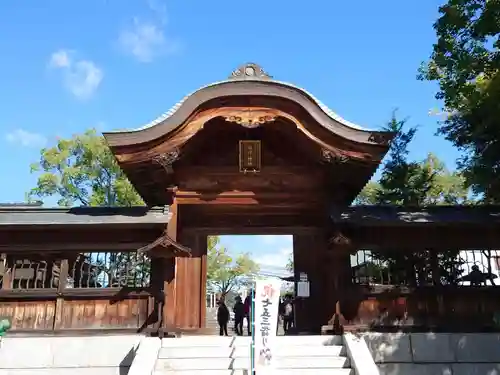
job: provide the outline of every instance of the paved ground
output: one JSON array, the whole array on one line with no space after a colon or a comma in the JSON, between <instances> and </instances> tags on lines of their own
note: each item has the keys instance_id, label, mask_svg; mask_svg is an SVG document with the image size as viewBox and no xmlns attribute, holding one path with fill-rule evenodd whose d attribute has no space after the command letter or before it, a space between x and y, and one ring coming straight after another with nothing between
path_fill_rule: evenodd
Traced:
<instances>
[{"instance_id":1,"label":"paved ground","mask_svg":"<svg viewBox=\"0 0 500 375\"><path fill-rule=\"evenodd\" d=\"M207 308L206 319L206 326L210 334L219 335L219 327L216 319L216 315L217 309L215 308ZM234 326L234 321L231 321L228 326L228 335L235 335ZM281 321L278 326L278 335L284 335L283 327ZM246 337L247 334L246 321L245 319L244 324L243 333Z\"/></svg>"}]
</instances>

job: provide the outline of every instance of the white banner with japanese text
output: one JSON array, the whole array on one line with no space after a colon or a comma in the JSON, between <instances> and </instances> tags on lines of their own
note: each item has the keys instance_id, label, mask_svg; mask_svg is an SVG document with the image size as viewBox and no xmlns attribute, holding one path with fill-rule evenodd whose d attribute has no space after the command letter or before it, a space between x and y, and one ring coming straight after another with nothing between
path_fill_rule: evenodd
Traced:
<instances>
[{"instance_id":1,"label":"white banner with japanese text","mask_svg":"<svg viewBox=\"0 0 500 375\"><path fill-rule=\"evenodd\" d=\"M266 370L273 368L274 344L277 332L278 317L279 309L281 282L279 279L266 279L255 281L254 308L254 351L253 355L254 361L255 371L260 374L266 374Z\"/></svg>"}]
</instances>

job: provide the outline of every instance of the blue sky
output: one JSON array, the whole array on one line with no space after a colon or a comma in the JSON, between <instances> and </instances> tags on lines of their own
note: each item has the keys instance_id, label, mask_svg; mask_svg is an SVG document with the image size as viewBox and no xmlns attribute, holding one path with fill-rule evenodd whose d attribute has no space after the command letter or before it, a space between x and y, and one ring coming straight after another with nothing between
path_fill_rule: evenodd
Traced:
<instances>
[{"instance_id":1,"label":"blue sky","mask_svg":"<svg viewBox=\"0 0 500 375\"><path fill-rule=\"evenodd\" d=\"M434 135L438 118L429 115L429 111L441 106L434 98L435 84L416 81L416 73L420 62L428 57L435 37L432 27L441 1L351 1L311 0L305 3L280 0L239 2L225 0L213 1L169 1L119 0L67 1L57 0L31 1L2 0L0 4L0 109L0 163L4 183L0 185L0 202L22 201L26 191L35 184L36 176L30 175L29 164L38 159L40 148L51 144L57 136L69 136L95 126L99 131L139 127L166 111L186 94L205 84L225 78L240 64L250 61L258 63L277 79L294 83L307 89L347 120L371 128L381 127L396 108L415 125L420 125L420 130L411 146L411 156L419 160L432 151L452 168L458 153L446 141ZM273 264L283 264L285 248L292 248L290 239L232 237L223 240L234 251L251 251L258 258Z\"/></svg>"}]
</instances>

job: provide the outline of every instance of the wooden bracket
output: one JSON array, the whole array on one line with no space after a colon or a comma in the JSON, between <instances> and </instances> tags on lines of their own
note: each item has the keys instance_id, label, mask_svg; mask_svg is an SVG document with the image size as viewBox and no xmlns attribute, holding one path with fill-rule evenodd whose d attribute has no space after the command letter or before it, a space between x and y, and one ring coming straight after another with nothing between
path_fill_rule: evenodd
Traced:
<instances>
[{"instance_id":1,"label":"wooden bracket","mask_svg":"<svg viewBox=\"0 0 500 375\"><path fill-rule=\"evenodd\" d=\"M191 249L175 241L167 234L167 230L165 230L161 236L151 243L137 250L138 253L148 253L155 257L170 258L180 255L191 257L192 253ZM155 250L160 246L165 248L172 247L173 251L170 253L166 253L162 251Z\"/></svg>"},{"instance_id":2,"label":"wooden bracket","mask_svg":"<svg viewBox=\"0 0 500 375\"><path fill-rule=\"evenodd\" d=\"M153 163L155 163L159 165L164 168L164 169L167 174L171 174L174 172L173 169L173 163L179 159L180 153L179 149L175 149L166 153L162 153L153 157L152 159Z\"/></svg>"},{"instance_id":3,"label":"wooden bracket","mask_svg":"<svg viewBox=\"0 0 500 375\"><path fill-rule=\"evenodd\" d=\"M340 231L336 230L338 231L335 231L332 237L330 237L329 242L330 247L342 247L344 248L349 247L353 244L352 243L351 239L345 235Z\"/></svg>"},{"instance_id":4,"label":"wooden bracket","mask_svg":"<svg viewBox=\"0 0 500 375\"><path fill-rule=\"evenodd\" d=\"M330 149L322 148L321 153L322 159L327 163L333 164L338 163L345 163L349 161L350 159L348 154L338 149Z\"/></svg>"}]
</instances>

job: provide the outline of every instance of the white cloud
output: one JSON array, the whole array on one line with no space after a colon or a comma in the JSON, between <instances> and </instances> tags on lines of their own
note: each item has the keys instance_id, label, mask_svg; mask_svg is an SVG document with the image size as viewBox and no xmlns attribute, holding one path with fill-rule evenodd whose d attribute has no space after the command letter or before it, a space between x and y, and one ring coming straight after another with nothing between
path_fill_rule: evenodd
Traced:
<instances>
[{"instance_id":1,"label":"white cloud","mask_svg":"<svg viewBox=\"0 0 500 375\"><path fill-rule=\"evenodd\" d=\"M31 132L21 129L17 129L13 131L8 133L7 132L5 139L10 143L17 144L26 147L42 147L46 144L47 140L43 135Z\"/></svg>"},{"instance_id":2,"label":"white cloud","mask_svg":"<svg viewBox=\"0 0 500 375\"><path fill-rule=\"evenodd\" d=\"M146 20L135 17L130 26L122 31L119 36L118 41L122 49L127 53L135 57L138 61L146 63L153 61L154 58L160 55L173 53L178 51L179 43L165 35L165 30L167 21L165 4L156 2L150 1L148 3L150 12L153 16Z\"/></svg>"},{"instance_id":3,"label":"white cloud","mask_svg":"<svg viewBox=\"0 0 500 375\"><path fill-rule=\"evenodd\" d=\"M54 52L51 57L50 63L52 67L61 68L68 68L70 65L70 60L68 54L68 52L64 50L59 50L61 51Z\"/></svg>"},{"instance_id":4,"label":"white cloud","mask_svg":"<svg viewBox=\"0 0 500 375\"><path fill-rule=\"evenodd\" d=\"M267 252L266 254L259 256L254 259L259 265L264 266L278 267L284 269L288 263L289 259L293 252L293 248L289 247L285 247L273 252Z\"/></svg>"},{"instance_id":5,"label":"white cloud","mask_svg":"<svg viewBox=\"0 0 500 375\"><path fill-rule=\"evenodd\" d=\"M52 53L49 63L50 67L61 71L63 76L63 81L65 88L69 91L76 97L80 99L87 99L96 91L102 81L104 74L102 70L91 60L79 59L75 59L73 51L65 50L60 50Z\"/></svg>"},{"instance_id":6,"label":"white cloud","mask_svg":"<svg viewBox=\"0 0 500 375\"><path fill-rule=\"evenodd\" d=\"M258 237L260 237L261 241L267 245L276 244L283 240L283 235L262 235Z\"/></svg>"}]
</instances>

